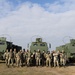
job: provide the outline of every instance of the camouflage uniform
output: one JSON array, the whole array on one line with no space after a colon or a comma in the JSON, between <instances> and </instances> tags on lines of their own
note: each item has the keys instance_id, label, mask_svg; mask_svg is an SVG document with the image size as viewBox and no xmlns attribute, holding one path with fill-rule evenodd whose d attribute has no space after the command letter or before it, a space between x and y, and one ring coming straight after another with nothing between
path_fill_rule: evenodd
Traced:
<instances>
[{"instance_id":1,"label":"camouflage uniform","mask_svg":"<svg viewBox=\"0 0 75 75\"><path fill-rule=\"evenodd\" d=\"M16 59L17 61L16 56L17 53L15 48L13 54L14 52L14 60L17 65Z\"/></svg>"},{"instance_id":2,"label":"camouflage uniform","mask_svg":"<svg viewBox=\"0 0 75 75\"><path fill-rule=\"evenodd\" d=\"M40 64L41 58L40 60L41 54L39 50L38 52L36 52L35 56L36 62L36 66L40 66Z\"/></svg>"},{"instance_id":3,"label":"camouflage uniform","mask_svg":"<svg viewBox=\"0 0 75 75\"><path fill-rule=\"evenodd\" d=\"M34 52L32 54L32 66L35 66L36 64L36 58L35 60L36 51L34 49Z\"/></svg>"},{"instance_id":4,"label":"camouflage uniform","mask_svg":"<svg viewBox=\"0 0 75 75\"><path fill-rule=\"evenodd\" d=\"M17 67L19 67L21 63L21 58L20 60L21 55L20 50L16 55L16 57L17 61L16 59Z\"/></svg>"},{"instance_id":5,"label":"camouflage uniform","mask_svg":"<svg viewBox=\"0 0 75 75\"><path fill-rule=\"evenodd\" d=\"M45 66L46 58L46 54L44 50L43 53L41 55L41 65L44 66Z\"/></svg>"},{"instance_id":6,"label":"camouflage uniform","mask_svg":"<svg viewBox=\"0 0 75 75\"><path fill-rule=\"evenodd\" d=\"M60 64L64 66L65 66L66 62L66 55L63 51L60 55Z\"/></svg>"},{"instance_id":7,"label":"camouflage uniform","mask_svg":"<svg viewBox=\"0 0 75 75\"><path fill-rule=\"evenodd\" d=\"M58 66L59 68L59 64L58 53L54 52L53 54L54 58L54 67Z\"/></svg>"},{"instance_id":8,"label":"camouflage uniform","mask_svg":"<svg viewBox=\"0 0 75 75\"><path fill-rule=\"evenodd\" d=\"M30 65L31 54L29 50L27 53L27 66L31 66Z\"/></svg>"},{"instance_id":9,"label":"camouflage uniform","mask_svg":"<svg viewBox=\"0 0 75 75\"><path fill-rule=\"evenodd\" d=\"M23 52L23 61L26 66L26 52Z\"/></svg>"},{"instance_id":10,"label":"camouflage uniform","mask_svg":"<svg viewBox=\"0 0 75 75\"><path fill-rule=\"evenodd\" d=\"M13 67L14 59L14 52L13 54L12 49L10 49L8 62L8 66L10 65L10 61Z\"/></svg>"},{"instance_id":11,"label":"camouflage uniform","mask_svg":"<svg viewBox=\"0 0 75 75\"><path fill-rule=\"evenodd\" d=\"M51 66L51 55L52 54L48 53L46 55L46 66Z\"/></svg>"},{"instance_id":12,"label":"camouflage uniform","mask_svg":"<svg viewBox=\"0 0 75 75\"><path fill-rule=\"evenodd\" d=\"M23 58L23 52L24 51L20 50L20 65L22 68L23 65L24 56Z\"/></svg>"},{"instance_id":13,"label":"camouflage uniform","mask_svg":"<svg viewBox=\"0 0 75 75\"><path fill-rule=\"evenodd\" d=\"M54 52L52 50L51 55L51 67L55 66L54 65L54 64L53 61L54 63L54 58L53 54Z\"/></svg>"},{"instance_id":14,"label":"camouflage uniform","mask_svg":"<svg viewBox=\"0 0 75 75\"><path fill-rule=\"evenodd\" d=\"M7 66L8 65L9 53L7 49L5 53L4 52L4 56L5 60Z\"/></svg>"}]
</instances>

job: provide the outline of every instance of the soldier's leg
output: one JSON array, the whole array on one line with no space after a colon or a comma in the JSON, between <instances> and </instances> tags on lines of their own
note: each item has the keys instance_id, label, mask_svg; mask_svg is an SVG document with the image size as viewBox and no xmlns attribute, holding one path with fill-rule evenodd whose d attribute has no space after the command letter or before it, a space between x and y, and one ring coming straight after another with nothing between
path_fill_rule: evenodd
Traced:
<instances>
[{"instance_id":1,"label":"soldier's leg","mask_svg":"<svg viewBox=\"0 0 75 75\"><path fill-rule=\"evenodd\" d=\"M64 62L66 66L66 59L64 59Z\"/></svg>"},{"instance_id":2,"label":"soldier's leg","mask_svg":"<svg viewBox=\"0 0 75 75\"><path fill-rule=\"evenodd\" d=\"M20 58L20 68L22 66L22 62Z\"/></svg>"},{"instance_id":3,"label":"soldier's leg","mask_svg":"<svg viewBox=\"0 0 75 75\"><path fill-rule=\"evenodd\" d=\"M8 65L8 59L5 59L6 65Z\"/></svg>"},{"instance_id":4,"label":"soldier's leg","mask_svg":"<svg viewBox=\"0 0 75 75\"><path fill-rule=\"evenodd\" d=\"M28 58L27 60L27 64L29 67L30 63L30 58Z\"/></svg>"},{"instance_id":5,"label":"soldier's leg","mask_svg":"<svg viewBox=\"0 0 75 75\"><path fill-rule=\"evenodd\" d=\"M40 61L41 61L39 57L39 67L40 65Z\"/></svg>"},{"instance_id":6,"label":"soldier's leg","mask_svg":"<svg viewBox=\"0 0 75 75\"><path fill-rule=\"evenodd\" d=\"M27 59L27 67L29 63L29 59Z\"/></svg>"},{"instance_id":7,"label":"soldier's leg","mask_svg":"<svg viewBox=\"0 0 75 75\"><path fill-rule=\"evenodd\" d=\"M19 67L18 62L18 57L16 61L16 66Z\"/></svg>"},{"instance_id":8,"label":"soldier's leg","mask_svg":"<svg viewBox=\"0 0 75 75\"><path fill-rule=\"evenodd\" d=\"M27 66L27 57L25 60L25 66Z\"/></svg>"},{"instance_id":9,"label":"soldier's leg","mask_svg":"<svg viewBox=\"0 0 75 75\"><path fill-rule=\"evenodd\" d=\"M51 59L51 67L55 66L54 65L54 61L55 60Z\"/></svg>"},{"instance_id":10,"label":"soldier's leg","mask_svg":"<svg viewBox=\"0 0 75 75\"><path fill-rule=\"evenodd\" d=\"M36 66L38 66L38 58L36 58Z\"/></svg>"},{"instance_id":11,"label":"soldier's leg","mask_svg":"<svg viewBox=\"0 0 75 75\"><path fill-rule=\"evenodd\" d=\"M15 64L17 64L17 58L15 58Z\"/></svg>"},{"instance_id":12,"label":"soldier's leg","mask_svg":"<svg viewBox=\"0 0 75 75\"><path fill-rule=\"evenodd\" d=\"M11 63L12 67L14 64L14 60L15 59L11 58Z\"/></svg>"},{"instance_id":13,"label":"soldier's leg","mask_svg":"<svg viewBox=\"0 0 75 75\"><path fill-rule=\"evenodd\" d=\"M42 59L42 64L40 65L45 66L45 61L46 60Z\"/></svg>"},{"instance_id":14,"label":"soldier's leg","mask_svg":"<svg viewBox=\"0 0 75 75\"><path fill-rule=\"evenodd\" d=\"M49 67L51 67L51 60L49 58Z\"/></svg>"},{"instance_id":15,"label":"soldier's leg","mask_svg":"<svg viewBox=\"0 0 75 75\"><path fill-rule=\"evenodd\" d=\"M21 59L21 67L23 67L23 59Z\"/></svg>"},{"instance_id":16,"label":"soldier's leg","mask_svg":"<svg viewBox=\"0 0 75 75\"><path fill-rule=\"evenodd\" d=\"M26 67L26 57L24 60L25 65Z\"/></svg>"},{"instance_id":17,"label":"soldier's leg","mask_svg":"<svg viewBox=\"0 0 75 75\"><path fill-rule=\"evenodd\" d=\"M46 65L48 68L48 59L46 59Z\"/></svg>"},{"instance_id":18,"label":"soldier's leg","mask_svg":"<svg viewBox=\"0 0 75 75\"><path fill-rule=\"evenodd\" d=\"M59 66L59 61L58 60L56 61L58 68Z\"/></svg>"},{"instance_id":19,"label":"soldier's leg","mask_svg":"<svg viewBox=\"0 0 75 75\"><path fill-rule=\"evenodd\" d=\"M56 67L56 60L54 60L54 67Z\"/></svg>"},{"instance_id":20,"label":"soldier's leg","mask_svg":"<svg viewBox=\"0 0 75 75\"><path fill-rule=\"evenodd\" d=\"M11 60L9 57L8 62L8 68L10 64L10 60Z\"/></svg>"},{"instance_id":21,"label":"soldier's leg","mask_svg":"<svg viewBox=\"0 0 75 75\"><path fill-rule=\"evenodd\" d=\"M62 59L61 57L60 62L61 67L63 65L62 61L63 63Z\"/></svg>"},{"instance_id":22,"label":"soldier's leg","mask_svg":"<svg viewBox=\"0 0 75 75\"><path fill-rule=\"evenodd\" d=\"M19 67L20 63L20 59L17 58L16 63L17 63L17 67Z\"/></svg>"},{"instance_id":23,"label":"soldier's leg","mask_svg":"<svg viewBox=\"0 0 75 75\"><path fill-rule=\"evenodd\" d=\"M66 62L64 58L63 61L63 66L65 66Z\"/></svg>"},{"instance_id":24,"label":"soldier's leg","mask_svg":"<svg viewBox=\"0 0 75 75\"><path fill-rule=\"evenodd\" d=\"M37 57L36 59L36 67L37 65Z\"/></svg>"}]
</instances>

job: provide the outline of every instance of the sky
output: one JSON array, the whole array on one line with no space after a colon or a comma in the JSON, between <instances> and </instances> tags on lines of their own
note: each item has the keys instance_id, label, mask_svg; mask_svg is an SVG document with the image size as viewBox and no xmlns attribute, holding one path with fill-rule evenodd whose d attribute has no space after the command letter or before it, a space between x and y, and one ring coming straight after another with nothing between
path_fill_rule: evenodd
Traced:
<instances>
[{"instance_id":1,"label":"sky","mask_svg":"<svg viewBox=\"0 0 75 75\"><path fill-rule=\"evenodd\" d=\"M22 48L27 48L27 44L29 43L29 44L33 41L34 41L36 37L40 37L44 39L42 40L48 43L48 44L51 43L51 47L52 46L50 50L55 50L57 46L59 46L67 43L70 42L70 39L75 39L75 33L74 35L75 31L75 0L0 0L0 34L1 38L2 36L6 37L8 41L12 41L14 44L22 46Z\"/></svg>"}]
</instances>

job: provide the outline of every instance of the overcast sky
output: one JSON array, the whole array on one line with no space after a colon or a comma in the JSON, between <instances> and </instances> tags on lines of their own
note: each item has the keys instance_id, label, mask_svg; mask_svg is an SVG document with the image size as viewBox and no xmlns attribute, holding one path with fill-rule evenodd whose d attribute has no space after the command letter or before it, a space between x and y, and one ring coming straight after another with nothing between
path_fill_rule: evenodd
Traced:
<instances>
[{"instance_id":1,"label":"overcast sky","mask_svg":"<svg viewBox=\"0 0 75 75\"><path fill-rule=\"evenodd\" d=\"M0 0L0 36L6 36L8 40L12 41L15 44L22 46L24 48L26 48L28 43L29 43L34 40L37 36L34 35L38 35L38 37L42 37L44 42L45 40L47 43L51 43L52 47L50 50L52 50L56 48L56 47L64 44L68 42L69 42L70 38L74 38L75 40L75 0Z\"/></svg>"}]
</instances>

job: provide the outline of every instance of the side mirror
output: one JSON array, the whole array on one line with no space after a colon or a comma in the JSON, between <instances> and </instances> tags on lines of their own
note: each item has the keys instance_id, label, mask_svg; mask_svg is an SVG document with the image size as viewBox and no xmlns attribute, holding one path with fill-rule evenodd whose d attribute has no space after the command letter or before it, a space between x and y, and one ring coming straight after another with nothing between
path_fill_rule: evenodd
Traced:
<instances>
[{"instance_id":1,"label":"side mirror","mask_svg":"<svg viewBox=\"0 0 75 75\"><path fill-rule=\"evenodd\" d=\"M51 48L51 44L49 42L49 48Z\"/></svg>"},{"instance_id":2,"label":"side mirror","mask_svg":"<svg viewBox=\"0 0 75 75\"><path fill-rule=\"evenodd\" d=\"M29 44L28 43L27 48L29 48Z\"/></svg>"}]
</instances>

